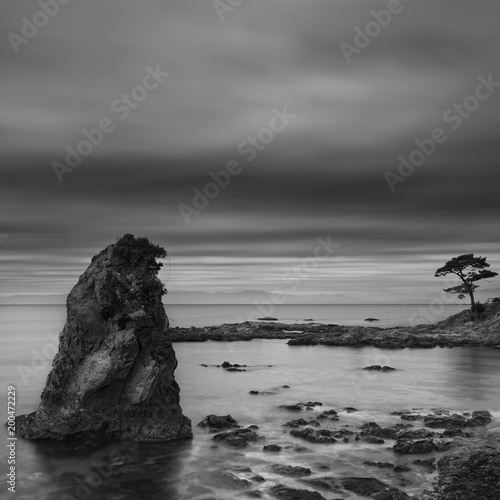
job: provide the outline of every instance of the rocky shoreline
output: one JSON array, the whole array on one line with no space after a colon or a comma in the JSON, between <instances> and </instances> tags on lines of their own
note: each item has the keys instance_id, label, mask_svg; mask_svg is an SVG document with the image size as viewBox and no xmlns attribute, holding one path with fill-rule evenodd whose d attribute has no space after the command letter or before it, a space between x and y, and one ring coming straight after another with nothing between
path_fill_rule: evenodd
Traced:
<instances>
[{"instance_id":1,"label":"rocky shoreline","mask_svg":"<svg viewBox=\"0 0 500 500\"><path fill-rule=\"evenodd\" d=\"M255 339L277 339L288 340L288 345L369 346L390 349L447 347L481 347L500 348L500 304L490 304L483 314L478 315L467 310L435 324L425 324L412 327L402 327L386 328L313 323L286 324L278 322L246 322L216 326L181 328L170 328L169 333L173 342L238 341L249 341Z\"/></svg>"},{"instance_id":2,"label":"rocky shoreline","mask_svg":"<svg viewBox=\"0 0 500 500\"><path fill-rule=\"evenodd\" d=\"M284 405L283 429L294 441L269 439L257 424L242 426L230 415L208 415L197 426L212 435L206 446L211 443L212 453L220 447L250 452L260 449L269 456L268 465L257 474L249 465L234 465L210 472L205 479L205 484L239 491L237 498L258 498L269 497L287 500L324 500L334 494L338 500L352 494L377 500L481 500L500 498L500 428L489 431L486 427L494 420L488 410L456 413L441 409L418 409L395 411L390 415L401 420L388 427L383 427L373 421L361 423L348 417L359 410L350 407L331 409L324 407L320 401ZM318 462L312 466L300 459L311 451L308 446L319 445L328 449L341 445L358 446L358 442L379 445L382 457L392 452L391 462L369 461L360 462L361 474L355 476L334 472L328 463ZM422 478L421 482L433 486L422 488L418 497L407 493L404 486L411 486L415 490L415 480L406 474ZM304 417L286 421L287 413Z\"/></svg>"}]
</instances>

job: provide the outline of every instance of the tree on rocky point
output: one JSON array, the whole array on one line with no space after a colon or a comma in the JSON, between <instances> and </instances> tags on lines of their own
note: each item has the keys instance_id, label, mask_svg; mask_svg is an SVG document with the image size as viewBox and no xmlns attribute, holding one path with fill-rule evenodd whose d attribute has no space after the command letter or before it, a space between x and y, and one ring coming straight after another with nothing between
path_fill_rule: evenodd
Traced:
<instances>
[{"instance_id":1,"label":"tree on rocky point","mask_svg":"<svg viewBox=\"0 0 500 500\"><path fill-rule=\"evenodd\" d=\"M441 277L450 274L454 274L459 277L462 283L453 287L451 287L443 290L446 292L458 294L458 298L462 299L468 294L471 301L471 308L473 311L477 310L477 305L474 298L474 292L478 287L475 282L485 279L494 277L499 274L486 268L491 267L486 261L486 257L476 257L472 254L465 254L455 257L450 260L442 267L436 270L435 277Z\"/></svg>"}]
</instances>

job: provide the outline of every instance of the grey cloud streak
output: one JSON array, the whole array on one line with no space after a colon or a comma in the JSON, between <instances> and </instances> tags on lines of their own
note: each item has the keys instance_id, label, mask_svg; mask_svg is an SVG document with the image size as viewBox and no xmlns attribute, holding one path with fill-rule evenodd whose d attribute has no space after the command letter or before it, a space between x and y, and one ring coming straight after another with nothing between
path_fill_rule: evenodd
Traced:
<instances>
[{"instance_id":1,"label":"grey cloud streak","mask_svg":"<svg viewBox=\"0 0 500 500\"><path fill-rule=\"evenodd\" d=\"M20 29L20 19L38 9L34 2L20 1L4 5L0 23L2 68L0 130L0 232L10 234L0 248L1 271L8 277L0 293L31 292L30 277L36 290L68 289L92 254L125 232L144 234L166 246L173 258L233 257L262 258L260 270L273 274L265 259L306 257L316 237L331 234L341 245L341 254L358 259L366 273L371 257L374 268L390 255L411 265L418 260L422 277L441 258L458 250L484 252L498 260L500 204L498 198L500 148L498 141L500 94L492 97L391 195L382 172L397 169L397 157L411 152L415 138L424 138L441 123L444 111L473 91L477 76L497 72L500 36L496 26L500 11L498 2L457 0L404 2L405 10L348 65L338 45L352 40L354 26L363 26L370 18L370 11L387 7L387 1L316 1L282 0L245 2L220 23L210 1L96 2L71 2L16 55L8 44L6 33ZM171 75L60 185L49 164L65 159L64 146L77 144L83 128L94 128L101 118L111 115L110 104L142 80L146 66L158 64ZM210 181L209 172L221 170L232 158L240 161L244 171L187 227L178 211L178 204L192 201L192 189ZM267 124L274 108L285 106L298 118L250 164L237 153L237 144ZM208 276L195 278L190 260L182 287L208 290L212 285ZM316 282L318 289L327 286L349 289L355 302L359 276L354 272L349 280ZM221 266L221 283L229 283L237 273L237 265ZM400 284L385 266L384 287L388 290ZM260 269L256 263L244 278L254 288L251 278Z\"/></svg>"}]
</instances>

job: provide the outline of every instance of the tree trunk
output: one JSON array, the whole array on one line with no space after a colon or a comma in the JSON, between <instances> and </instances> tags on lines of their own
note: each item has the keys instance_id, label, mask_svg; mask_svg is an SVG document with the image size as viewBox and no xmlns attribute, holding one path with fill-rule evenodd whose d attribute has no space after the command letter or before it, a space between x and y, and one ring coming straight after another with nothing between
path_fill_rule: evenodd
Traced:
<instances>
[{"instance_id":1,"label":"tree trunk","mask_svg":"<svg viewBox=\"0 0 500 500\"><path fill-rule=\"evenodd\" d=\"M472 291L470 292L469 293L471 301L471 310L474 311L475 311L475 302L473 293Z\"/></svg>"}]
</instances>

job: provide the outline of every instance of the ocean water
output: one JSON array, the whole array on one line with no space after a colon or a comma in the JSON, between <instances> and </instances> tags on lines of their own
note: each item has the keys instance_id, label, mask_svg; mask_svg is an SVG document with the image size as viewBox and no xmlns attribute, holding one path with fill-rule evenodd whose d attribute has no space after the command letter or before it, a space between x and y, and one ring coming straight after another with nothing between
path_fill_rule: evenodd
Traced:
<instances>
[{"instance_id":1,"label":"ocean water","mask_svg":"<svg viewBox=\"0 0 500 500\"><path fill-rule=\"evenodd\" d=\"M261 317L271 316L284 323L301 323L308 319L312 319L316 322L330 324L353 325L371 325L364 319L369 318L376 318L380 321L371 324L380 327L405 326L413 324L434 323L466 309L467 305L339 305L317 305L313 304L303 305L281 304L283 305L263 304L237 305L167 305L166 309L172 326L184 327L191 326L206 326L257 320Z\"/></svg>"},{"instance_id":2,"label":"ocean water","mask_svg":"<svg viewBox=\"0 0 500 500\"><path fill-rule=\"evenodd\" d=\"M254 340L250 342L230 342L180 343L174 345L179 363L176 374L181 390L181 403L184 413L193 420L194 440L152 444L106 443L94 448L78 447L73 443L32 442L19 439L16 443L17 488L15 496L11 495L5 483L0 490L0 498L16 498L25 500L92 499L232 500L246 497L247 490L260 490L263 498L270 499L267 489L278 482L302 489L307 487L294 479L276 475L269 468L276 463L310 467L314 477L374 476L395 486L417 495L430 486L431 477L410 463L416 456L394 456L391 440L379 445L357 442L316 445L291 437L282 424L294 418L315 416L320 410L337 409L341 420L331 428L354 427L374 420L384 427L401 421L390 413L395 410L409 408L445 408L458 411L489 409L496 419L491 425L498 426L500 415L500 351L480 348L381 350L383 349L316 346L289 346L282 340ZM0 376L4 393L0 399L0 411L7 416L7 385L16 386L18 415L36 410L57 346L57 336L64 323L64 306L0 306ZM266 439L244 450L230 450L214 444L211 434L195 425L208 414L231 415L242 425L259 425L258 433ZM329 312L309 306L294 311L285 306L274 311L277 318L291 322L308 318L329 322L358 321L370 316L389 322L396 321L414 311L404 307L351 308L351 318L345 308L329 318ZM212 324L232 321L233 315L251 311L251 307L232 306L233 311L224 313L213 306L172 306L167 309L173 325ZM249 479L256 473L267 480L241 491L227 483L216 473L237 465L251 467L252 473L238 472L240 478ZM397 464L408 464L413 470L401 476L388 469L371 469L363 461L387 461ZM280 405L319 400L324 406L299 415L283 410ZM276 442L283 446L304 446L307 450L300 453L288 448L277 454L262 452L262 445ZM248 372L230 373L214 366L225 361L249 365ZM368 373L361 369L369 364L387 364L399 370L392 373ZM355 494L320 491L325 498L359 499ZM8 448L4 445L0 454L1 473L6 474ZM349 405L360 411L350 414L340 410ZM268 395L250 395L251 390L274 392ZM2 439L6 440L4 426Z\"/></svg>"}]
</instances>

